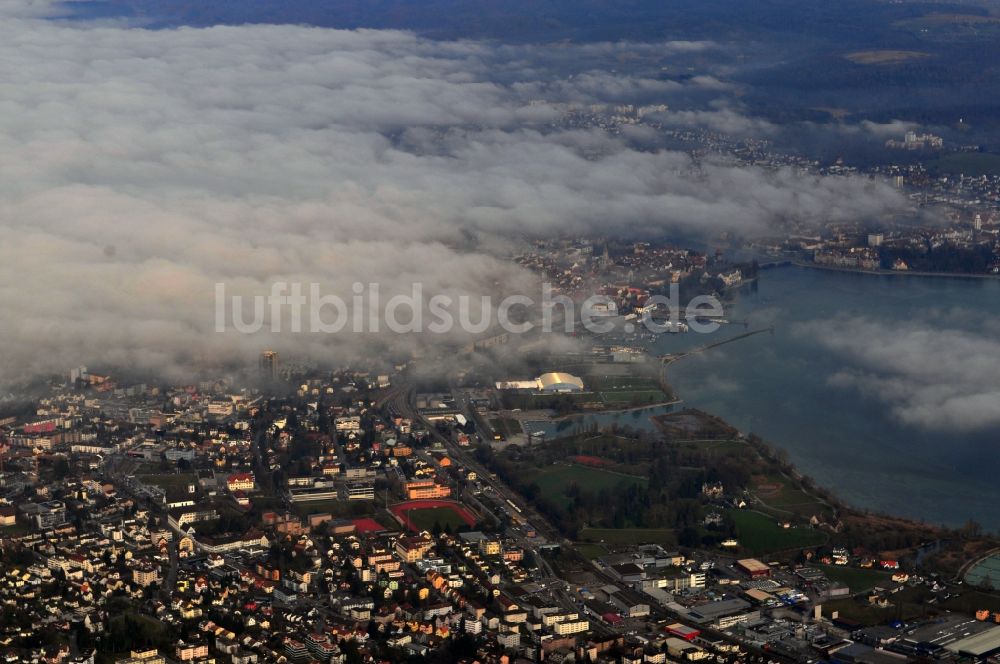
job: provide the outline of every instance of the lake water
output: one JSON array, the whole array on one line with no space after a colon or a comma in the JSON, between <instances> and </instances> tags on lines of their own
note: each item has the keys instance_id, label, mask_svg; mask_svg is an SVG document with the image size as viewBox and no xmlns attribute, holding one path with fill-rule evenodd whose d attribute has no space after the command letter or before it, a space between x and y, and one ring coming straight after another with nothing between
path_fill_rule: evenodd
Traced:
<instances>
[{"instance_id":1,"label":"lake water","mask_svg":"<svg viewBox=\"0 0 1000 664\"><path fill-rule=\"evenodd\" d=\"M796 465L853 506L958 526L973 517L989 530L1000 530L1000 420L994 412L1000 390L1000 377L973 376L970 387L951 369L966 362L972 370L997 364L1000 281L864 275L785 267L763 271L757 284L738 293L727 314L730 321L745 321L750 329L774 325L774 330L679 360L669 368L668 379L685 404L719 415L745 433L754 432L787 451ZM713 334L668 335L654 343L658 352L674 352L741 333L745 326L730 324ZM936 415L966 413L953 421Z\"/></svg>"},{"instance_id":2,"label":"lake water","mask_svg":"<svg viewBox=\"0 0 1000 664\"><path fill-rule=\"evenodd\" d=\"M680 407L673 404L664 404L641 408L636 408L625 411L600 412L569 417L559 420L527 420L522 424L529 433L541 432L545 434L546 438L551 439L587 429L595 425L600 429L606 429L615 426L654 432L658 430L651 420L652 416L674 412Z\"/></svg>"}]
</instances>

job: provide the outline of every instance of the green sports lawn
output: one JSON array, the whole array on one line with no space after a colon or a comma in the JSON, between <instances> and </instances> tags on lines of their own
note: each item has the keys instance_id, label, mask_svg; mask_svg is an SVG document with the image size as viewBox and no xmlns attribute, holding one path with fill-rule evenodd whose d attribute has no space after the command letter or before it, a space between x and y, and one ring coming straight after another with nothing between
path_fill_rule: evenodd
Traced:
<instances>
[{"instance_id":1,"label":"green sports lawn","mask_svg":"<svg viewBox=\"0 0 1000 664\"><path fill-rule=\"evenodd\" d=\"M650 404L666 402L668 400L666 395L659 389L641 390L603 391L599 394L603 402L610 405L625 405L633 403L640 404Z\"/></svg>"},{"instance_id":2,"label":"green sports lawn","mask_svg":"<svg viewBox=\"0 0 1000 664\"><path fill-rule=\"evenodd\" d=\"M436 522L442 529L449 528L454 531L461 527L466 525L465 521L450 507L433 507L431 508L415 509L406 511L406 516L418 529L432 531Z\"/></svg>"},{"instance_id":3,"label":"green sports lawn","mask_svg":"<svg viewBox=\"0 0 1000 664\"><path fill-rule=\"evenodd\" d=\"M658 389L658 382L653 378L629 375L615 376L602 375L600 376L588 376L586 380L588 387L596 391L633 390L645 390Z\"/></svg>"},{"instance_id":4,"label":"green sports lawn","mask_svg":"<svg viewBox=\"0 0 1000 664\"><path fill-rule=\"evenodd\" d=\"M293 503L292 508L299 516L305 517L311 514L328 513L335 517L339 517L349 515L352 506L346 501L331 499L330 500L310 501Z\"/></svg>"}]
</instances>

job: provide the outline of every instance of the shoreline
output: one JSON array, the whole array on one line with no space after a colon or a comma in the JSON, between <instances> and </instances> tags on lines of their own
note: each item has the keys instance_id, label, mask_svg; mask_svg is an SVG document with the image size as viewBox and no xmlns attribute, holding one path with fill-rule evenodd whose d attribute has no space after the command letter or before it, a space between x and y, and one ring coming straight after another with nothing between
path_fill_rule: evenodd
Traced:
<instances>
[{"instance_id":1,"label":"shoreline","mask_svg":"<svg viewBox=\"0 0 1000 664\"><path fill-rule=\"evenodd\" d=\"M545 415L537 411L531 411L519 413L513 419L517 420L525 434L527 433L526 422L542 422L548 424L558 424L576 419L581 419L591 416L600 416L604 415L617 416L639 411L662 408L683 404L683 399L676 398L668 401L617 409L585 411L561 415ZM649 415L646 419L652 422L657 415Z\"/></svg>"},{"instance_id":2,"label":"shoreline","mask_svg":"<svg viewBox=\"0 0 1000 664\"><path fill-rule=\"evenodd\" d=\"M935 523L919 518L902 515L885 510L860 506L843 498L840 493L803 472L789 456L782 460L781 455L790 455L786 449L753 433L744 433L717 414L691 407L694 412L699 413L736 432L736 440L751 448L763 459L776 466L785 478L795 483L797 489L815 500L817 504L823 504L833 510L834 519L841 523L844 518L884 520L901 524L927 533L930 538L941 533L956 532L961 526L944 523ZM754 497L765 509L762 513L776 519L775 512L793 513L768 503L754 492ZM656 420L656 416L650 416L650 420L661 435L668 435L666 425ZM982 537L987 540L1000 536L984 529ZM971 566L975 561L966 561L965 566ZM1000 551L999 547L990 552Z\"/></svg>"},{"instance_id":3,"label":"shoreline","mask_svg":"<svg viewBox=\"0 0 1000 664\"><path fill-rule=\"evenodd\" d=\"M757 437L762 447L770 452L768 456L772 462L785 466L782 470L805 490L805 485L812 485L806 492L827 503L839 513L852 513L859 516L869 515L906 523L916 527L932 529L939 527L950 529L958 528L958 521L954 525L942 522L936 526L922 518L900 515L886 510L867 507L845 499L839 492L802 471L797 463L791 460L791 452L781 445L750 432L743 432L718 414L692 406L692 410L698 411L715 420L723 426L731 428L745 444L751 445L750 438ZM663 361L660 374L661 386L677 398L677 403L684 403L668 378L668 368L675 361L696 353L687 352L669 361ZM766 330L766 328L727 339L717 344L711 344L696 351L701 352L710 350L717 345L738 341ZM667 433L665 426L657 420L658 415L651 415L648 419L657 431L663 434ZM989 537L1000 536L1000 531L994 533L988 529L985 534ZM775 452L788 456L787 461L779 461ZM846 272L851 271L831 267L831 271Z\"/></svg>"},{"instance_id":4,"label":"shoreline","mask_svg":"<svg viewBox=\"0 0 1000 664\"><path fill-rule=\"evenodd\" d=\"M850 274L857 274L877 276L901 276L928 277L952 279L995 280L1000 279L1000 274L957 273L951 272L936 272L901 270L888 270L884 269L872 270L865 270L857 268L849 268L825 265L809 262L793 260L787 264L797 267Z\"/></svg>"},{"instance_id":5,"label":"shoreline","mask_svg":"<svg viewBox=\"0 0 1000 664\"><path fill-rule=\"evenodd\" d=\"M584 411L551 417L548 420L555 422L576 418L585 417L592 415L613 415L669 406L683 403L683 400L676 398L672 400L623 408Z\"/></svg>"}]
</instances>

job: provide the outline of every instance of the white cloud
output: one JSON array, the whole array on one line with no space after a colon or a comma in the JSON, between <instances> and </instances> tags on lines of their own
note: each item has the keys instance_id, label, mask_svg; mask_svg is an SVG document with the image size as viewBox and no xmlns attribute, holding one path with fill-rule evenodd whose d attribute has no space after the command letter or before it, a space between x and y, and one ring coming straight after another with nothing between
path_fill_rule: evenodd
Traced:
<instances>
[{"instance_id":1,"label":"white cloud","mask_svg":"<svg viewBox=\"0 0 1000 664\"><path fill-rule=\"evenodd\" d=\"M393 31L340 31L290 26L252 26L158 31L8 18L0 24L0 55L7 71L0 87L0 299L7 313L0 322L5 351L0 358L0 383L85 362L178 370L204 364L243 363L265 344L320 356L358 354L354 339L246 338L212 334L214 283L224 280L233 292L263 293L274 280L316 281L346 294L353 280L380 281L387 292L406 291L416 278L432 289L475 293L528 288L529 276L487 252L494 242L525 234L625 230L638 232L761 230L778 218L841 219L880 213L903 203L894 191L857 180L809 178L709 163L693 174L683 153L639 151L598 130L556 130L552 105L533 104L527 90L554 95L551 102L602 98L602 85L615 83L611 95L669 95L673 86L591 70L580 80L525 78L530 57L545 57L537 47L517 49L475 42L440 43ZM627 45L580 46L587 58L604 48L617 56ZM682 53L708 47L687 44L672 46Z\"/></svg>"},{"instance_id":2,"label":"white cloud","mask_svg":"<svg viewBox=\"0 0 1000 664\"><path fill-rule=\"evenodd\" d=\"M0 5L0 16L20 18L43 17L47 17L57 13L57 6L59 3L55 0L4 0Z\"/></svg>"},{"instance_id":3,"label":"white cloud","mask_svg":"<svg viewBox=\"0 0 1000 664\"><path fill-rule=\"evenodd\" d=\"M1000 426L1000 387L996 381L1000 371L1000 341L991 335L982 335L944 326L937 322L913 322L892 326L861 318L804 323L797 331L816 340L825 348L843 357L850 364L829 378L831 385L857 390L886 404L896 419L904 424L929 430L975 431Z\"/></svg>"},{"instance_id":4,"label":"white cloud","mask_svg":"<svg viewBox=\"0 0 1000 664\"><path fill-rule=\"evenodd\" d=\"M879 123L867 120L862 121L860 126L865 131L880 139L895 138L901 138L906 132L919 130L920 126L916 123L895 119L885 123Z\"/></svg>"}]
</instances>

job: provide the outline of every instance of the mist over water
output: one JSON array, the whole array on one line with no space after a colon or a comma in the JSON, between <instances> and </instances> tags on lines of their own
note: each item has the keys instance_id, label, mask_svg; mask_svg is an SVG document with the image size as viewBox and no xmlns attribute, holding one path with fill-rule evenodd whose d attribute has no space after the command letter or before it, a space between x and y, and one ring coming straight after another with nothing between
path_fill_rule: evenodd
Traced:
<instances>
[{"instance_id":1,"label":"mist over water","mask_svg":"<svg viewBox=\"0 0 1000 664\"><path fill-rule=\"evenodd\" d=\"M740 291L728 315L730 321L748 321L750 329L774 324L774 334L760 334L672 364L667 377L684 404L719 415L745 433L754 432L783 449L804 472L854 506L955 526L973 518L990 530L1000 530L1000 486L994 481L1000 471L1000 379L994 371L1000 359L996 321L1000 312L1000 281L858 275L788 267L763 272L757 285ZM705 343L704 335L668 335L656 344L661 353ZM744 326L731 324L712 336L719 339L737 334Z\"/></svg>"},{"instance_id":2,"label":"mist over water","mask_svg":"<svg viewBox=\"0 0 1000 664\"><path fill-rule=\"evenodd\" d=\"M641 3L648 15L598 2L603 14L581 13L579 3L551 2L556 21L532 21L540 33L524 34L526 22L497 23L493 17L533 3L458 3L466 14L435 11L452 23L432 30L417 16L376 9L405 3L303 2L190 3L179 0L113 0L74 2L72 16L125 19L92 24L42 20L46 7L69 11L55 0L7 0L0 4L0 41L13 72L4 89L6 186L0 211L0 290L13 315L1 320L0 387L81 363L189 374L201 366L246 366L264 346L337 361L378 352L359 342L212 335L214 284L225 282L230 292L259 293L276 280L318 281L346 292L359 275L403 292L416 280L442 291L477 294L532 277L505 261L508 236L548 237L555 232L634 232L673 237L766 233L781 219L883 219L910 206L897 190L856 178L821 178L706 161L693 175L689 156L636 132L612 137L601 129L560 125L564 104L664 103L663 126L702 127L860 159L915 122L927 128L974 118L962 141L982 140L995 125L990 82L954 73L981 70L994 42L921 43L919 49L950 55L899 71L893 79L843 59L844 49L908 45L916 37L894 26L907 4L870 6L864 27L852 19L855 2L835 9L841 21L815 23L807 6L720 2ZM1000 282L849 275L788 268L765 272L756 288L740 294L728 318L775 330L673 364L669 377L679 397L787 449L802 469L855 505L953 524L972 518L998 530L1000 418ZM659 353L706 343L705 335L663 336ZM832 98L848 120L818 124ZM417 344L415 337L397 337L400 353ZM231 26L171 31L139 29L218 25ZM800 43L813 41L817 51L802 59ZM736 324L715 334L716 339L743 331ZM645 422L631 412L624 423Z\"/></svg>"}]
</instances>

